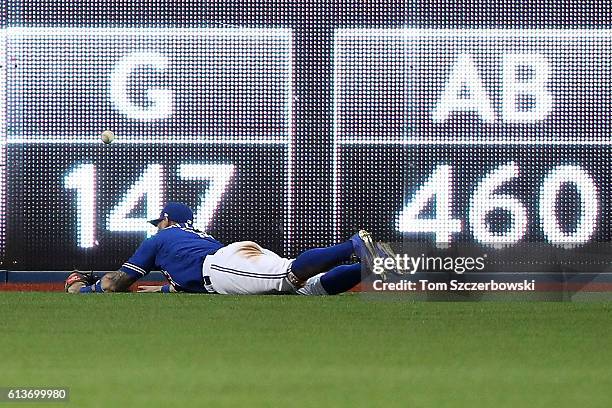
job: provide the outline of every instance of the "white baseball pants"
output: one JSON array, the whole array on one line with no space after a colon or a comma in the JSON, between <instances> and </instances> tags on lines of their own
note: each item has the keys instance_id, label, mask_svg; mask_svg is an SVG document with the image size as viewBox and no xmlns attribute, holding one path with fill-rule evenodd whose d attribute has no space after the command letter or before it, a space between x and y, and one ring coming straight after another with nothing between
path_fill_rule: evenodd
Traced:
<instances>
[{"instance_id":1,"label":"white baseball pants","mask_svg":"<svg viewBox=\"0 0 612 408\"><path fill-rule=\"evenodd\" d=\"M283 282L290 269L293 259L283 258L251 241L235 242L220 249L215 254L207 256L203 264L203 275L206 289L221 294L241 295L254 294L280 294L288 286ZM309 279L303 288L290 293L305 295L327 295L320 282L320 277L324 274L319 274Z\"/></svg>"}]
</instances>

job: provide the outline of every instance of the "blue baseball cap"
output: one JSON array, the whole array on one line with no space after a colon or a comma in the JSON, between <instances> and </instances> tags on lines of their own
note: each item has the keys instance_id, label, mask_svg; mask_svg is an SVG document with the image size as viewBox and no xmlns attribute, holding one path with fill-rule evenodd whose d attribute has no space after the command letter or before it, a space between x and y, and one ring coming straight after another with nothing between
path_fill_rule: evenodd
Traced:
<instances>
[{"instance_id":1,"label":"blue baseball cap","mask_svg":"<svg viewBox=\"0 0 612 408\"><path fill-rule=\"evenodd\" d=\"M159 218L152 220L147 221L156 227L163 219L167 217L171 221L179 223L184 223L193 224L193 211L189 207L184 204L177 202L168 202L161 212Z\"/></svg>"}]
</instances>

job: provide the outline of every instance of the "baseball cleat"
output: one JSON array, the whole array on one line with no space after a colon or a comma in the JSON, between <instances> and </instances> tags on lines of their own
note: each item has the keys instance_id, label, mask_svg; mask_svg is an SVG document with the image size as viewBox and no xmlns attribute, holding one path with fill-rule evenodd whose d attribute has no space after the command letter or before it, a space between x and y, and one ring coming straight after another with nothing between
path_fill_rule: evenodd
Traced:
<instances>
[{"instance_id":1,"label":"baseball cleat","mask_svg":"<svg viewBox=\"0 0 612 408\"><path fill-rule=\"evenodd\" d=\"M361 263L369 270L367 271L372 271L373 269L374 258L378 256L375 246L370 233L364 230L360 230L360 231L351 237L350 240L352 242L355 255L359 258Z\"/></svg>"},{"instance_id":2,"label":"baseball cleat","mask_svg":"<svg viewBox=\"0 0 612 408\"><path fill-rule=\"evenodd\" d=\"M390 258L395 260L397 256L396 252L392 248L387 242L377 242L375 245L377 252L377 256L383 259ZM381 273L383 280L385 280L387 272L391 272L395 274L400 274L400 273L396 266L392 269L385 268L383 273Z\"/></svg>"}]
</instances>

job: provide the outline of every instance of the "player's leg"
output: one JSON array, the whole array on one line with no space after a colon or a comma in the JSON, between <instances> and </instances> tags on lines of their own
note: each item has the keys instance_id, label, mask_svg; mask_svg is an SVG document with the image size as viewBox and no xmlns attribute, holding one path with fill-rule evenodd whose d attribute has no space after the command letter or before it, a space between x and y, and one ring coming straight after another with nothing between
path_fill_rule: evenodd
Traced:
<instances>
[{"instance_id":1,"label":"player's leg","mask_svg":"<svg viewBox=\"0 0 612 408\"><path fill-rule=\"evenodd\" d=\"M373 262L373 258L377 256L376 250L370 234L362 230L357 233L348 241L331 247L310 249L300 254L293 262L291 266L291 270L287 278L292 285L297 288L304 286L307 280L312 277L321 273L328 271L333 267L345 262L349 261L353 254L356 254L369 271Z\"/></svg>"},{"instance_id":2,"label":"player's leg","mask_svg":"<svg viewBox=\"0 0 612 408\"><path fill-rule=\"evenodd\" d=\"M379 256L369 234L365 231L361 231L348 241L331 247L311 249L301 254L294 260L281 257L271 251L262 248L256 243L247 241L231 244L221 249L216 253L206 257L203 267L204 282L210 281L210 289L223 294L254 294L277 293L294 293L307 284L310 278L327 271L341 263L348 261L353 253L360 257L367 271L371 271L372 258ZM339 276L346 277L346 283L341 288L354 282L351 287L360 280L359 265L348 269L342 274L338 271ZM330 291L334 293L347 289L337 289L333 286ZM334 282L333 278L328 282Z\"/></svg>"},{"instance_id":3,"label":"player's leg","mask_svg":"<svg viewBox=\"0 0 612 408\"><path fill-rule=\"evenodd\" d=\"M362 268L360 263L346 265L339 265L329 271L310 278L302 288L298 289L296 293L302 295L334 295L346 292L358 284L362 279Z\"/></svg>"},{"instance_id":4,"label":"player's leg","mask_svg":"<svg viewBox=\"0 0 612 408\"><path fill-rule=\"evenodd\" d=\"M332 269L320 277L321 285L329 295L334 295L346 292L356 286L362 279L362 268L360 263L348 265L340 265Z\"/></svg>"},{"instance_id":5,"label":"player's leg","mask_svg":"<svg viewBox=\"0 0 612 408\"><path fill-rule=\"evenodd\" d=\"M351 241L346 242L336 245L330 247L309 249L303 252L296 257L293 262L291 268L294 275L301 280L306 280L313 276L328 270L337 265L349 261L354 252L354 247Z\"/></svg>"}]
</instances>

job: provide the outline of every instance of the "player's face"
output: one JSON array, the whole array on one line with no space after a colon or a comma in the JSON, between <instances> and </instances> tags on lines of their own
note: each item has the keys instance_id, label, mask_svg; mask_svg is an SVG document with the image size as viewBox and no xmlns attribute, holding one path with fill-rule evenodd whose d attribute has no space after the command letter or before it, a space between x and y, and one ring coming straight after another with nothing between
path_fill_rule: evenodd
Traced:
<instances>
[{"instance_id":1,"label":"player's face","mask_svg":"<svg viewBox=\"0 0 612 408\"><path fill-rule=\"evenodd\" d=\"M161 230L169 226L170 224L170 223L168 219L169 218L165 218L157 224L158 231L159 230Z\"/></svg>"}]
</instances>

